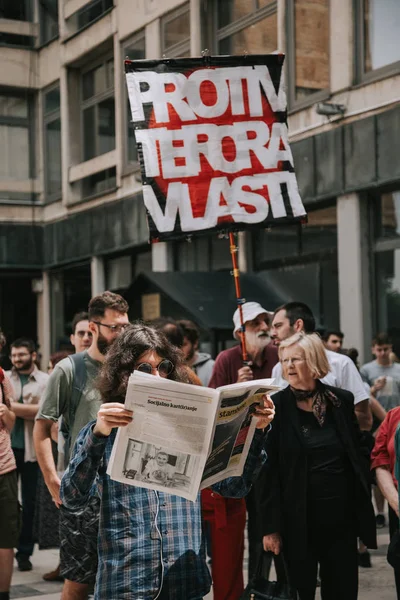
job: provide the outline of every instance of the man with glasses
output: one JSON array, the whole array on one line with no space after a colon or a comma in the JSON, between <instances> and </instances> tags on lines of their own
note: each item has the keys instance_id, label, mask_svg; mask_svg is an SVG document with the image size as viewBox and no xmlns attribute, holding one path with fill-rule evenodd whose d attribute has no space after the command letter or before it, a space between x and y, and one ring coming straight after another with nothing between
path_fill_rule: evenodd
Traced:
<instances>
[{"instance_id":1,"label":"man with glasses","mask_svg":"<svg viewBox=\"0 0 400 600\"><path fill-rule=\"evenodd\" d=\"M97 568L97 540L99 499L96 495L85 508L77 511L71 511L62 506L59 494L60 483L51 449L51 425L62 416L65 427L66 444L65 451L65 468L68 464L69 456L79 431L96 416L101 403L100 395L94 383L110 346L129 323L128 316L128 304L120 295L107 291L90 300L88 313L89 329L92 335L92 342L89 348L82 353L67 358L59 362L52 373L36 419L34 436L38 460L47 486L56 504L60 509L60 548L61 574L66 579L61 600L86 600L94 581Z\"/></svg>"},{"instance_id":2,"label":"man with glasses","mask_svg":"<svg viewBox=\"0 0 400 600\"><path fill-rule=\"evenodd\" d=\"M38 410L38 406L48 380L48 375L38 369L35 363L37 356L35 344L31 339L19 338L12 343L10 359L12 363L12 370L8 374L13 388L15 401L11 403L11 408L16 416L16 421L11 434L11 442L17 466L17 474L21 481L22 505L22 526L16 556L19 571L28 571L32 569L30 558L34 549L33 530L38 470L38 466L33 443L33 432L34 420Z\"/></svg>"},{"instance_id":3,"label":"man with glasses","mask_svg":"<svg viewBox=\"0 0 400 600\"><path fill-rule=\"evenodd\" d=\"M75 314L72 321L72 333L70 337L70 342L74 347L76 353L82 352L90 347L92 342L92 332L90 331L88 313L86 312L80 312Z\"/></svg>"}]
</instances>

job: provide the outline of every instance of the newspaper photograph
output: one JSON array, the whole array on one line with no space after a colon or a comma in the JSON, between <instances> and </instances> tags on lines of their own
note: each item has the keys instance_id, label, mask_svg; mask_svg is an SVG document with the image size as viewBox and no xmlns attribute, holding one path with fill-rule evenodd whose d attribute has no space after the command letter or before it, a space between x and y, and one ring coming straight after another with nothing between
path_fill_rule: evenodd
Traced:
<instances>
[{"instance_id":1,"label":"newspaper photograph","mask_svg":"<svg viewBox=\"0 0 400 600\"><path fill-rule=\"evenodd\" d=\"M132 424L118 430L107 472L113 480L136 486L178 495L194 502L200 489L232 475L241 475L255 430L255 421L251 418L263 394L268 391L277 391L277 387L272 385L272 380L262 380L240 383L215 389L180 383L146 374L134 372L129 379L125 407L134 412Z\"/></svg>"}]
</instances>

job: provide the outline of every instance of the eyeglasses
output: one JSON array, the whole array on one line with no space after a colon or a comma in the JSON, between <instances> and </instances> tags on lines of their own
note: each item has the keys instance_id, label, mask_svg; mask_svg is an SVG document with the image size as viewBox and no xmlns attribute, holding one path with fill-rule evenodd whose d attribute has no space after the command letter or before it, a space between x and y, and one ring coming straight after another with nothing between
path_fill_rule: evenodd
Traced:
<instances>
[{"instance_id":1,"label":"eyeglasses","mask_svg":"<svg viewBox=\"0 0 400 600\"><path fill-rule=\"evenodd\" d=\"M161 377L166 377L172 372L174 368L174 364L168 359L164 359L155 367L149 363L145 362L140 364L136 366L135 370L148 374L152 374L153 370L157 370Z\"/></svg>"},{"instance_id":2,"label":"eyeglasses","mask_svg":"<svg viewBox=\"0 0 400 600\"><path fill-rule=\"evenodd\" d=\"M94 323L98 325L99 326L103 326L107 328L113 333L121 333L125 328L129 326L129 323L116 325L110 325L108 324L95 321L91 321Z\"/></svg>"},{"instance_id":3,"label":"eyeglasses","mask_svg":"<svg viewBox=\"0 0 400 600\"><path fill-rule=\"evenodd\" d=\"M295 357L293 358L287 358L282 360L281 362L286 365L290 364L289 363L289 362L292 364L296 364L300 362L304 362L305 360L305 358Z\"/></svg>"}]
</instances>

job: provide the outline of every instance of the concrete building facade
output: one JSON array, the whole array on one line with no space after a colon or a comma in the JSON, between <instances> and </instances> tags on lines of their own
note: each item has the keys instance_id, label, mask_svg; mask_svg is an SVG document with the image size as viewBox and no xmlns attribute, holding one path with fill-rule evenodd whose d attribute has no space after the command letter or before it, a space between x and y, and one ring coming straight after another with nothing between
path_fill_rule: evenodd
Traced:
<instances>
[{"instance_id":1,"label":"concrete building facade","mask_svg":"<svg viewBox=\"0 0 400 600\"><path fill-rule=\"evenodd\" d=\"M301 194L309 214L309 225L241 234L240 266L286 299L300 299L312 305L321 326L342 328L346 346L356 346L366 358L372 331L389 329L400 341L400 207L400 48L397 37L400 26L400 4L395 0L160 0L4 0L0 14L0 152L0 324L10 338L25 334L37 338L44 359L59 346L74 313L85 307L91 295L107 288L135 294L131 287L138 274L171 271L180 273L230 271L230 257L226 240L213 237L148 246L146 217L142 202L139 170L123 72L123 58L150 58L197 55L206 47L213 54L269 53L277 50L285 53L290 137ZM156 300L145 313L135 310L132 317L154 315L161 310Z\"/></svg>"}]
</instances>

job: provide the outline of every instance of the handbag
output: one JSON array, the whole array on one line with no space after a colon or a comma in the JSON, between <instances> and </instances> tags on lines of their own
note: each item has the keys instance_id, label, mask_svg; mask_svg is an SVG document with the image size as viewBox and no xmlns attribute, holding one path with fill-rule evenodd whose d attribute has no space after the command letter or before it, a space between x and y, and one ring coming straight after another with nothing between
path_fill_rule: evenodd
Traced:
<instances>
[{"instance_id":1,"label":"handbag","mask_svg":"<svg viewBox=\"0 0 400 600\"><path fill-rule=\"evenodd\" d=\"M254 575L239 600L296 600L297 594L292 589L290 585L289 576L286 562L282 551L279 555L275 555L271 552L267 552L261 551L259 557ZM274 560L278 575L277 577L278 581L269 581L269 576L272 560Z\"/></svg>"},{"instance_id":2,"label":"handbag","mask_svg":"<svg viewBox=\"0 0 400 600\"><path fill-rule=\"evenodd\" d=\"M396 570L400 570L400 532L397 530L393 535L388 547L387 556L387 560L390 565Z\"/></svg>"}]
</instances>

